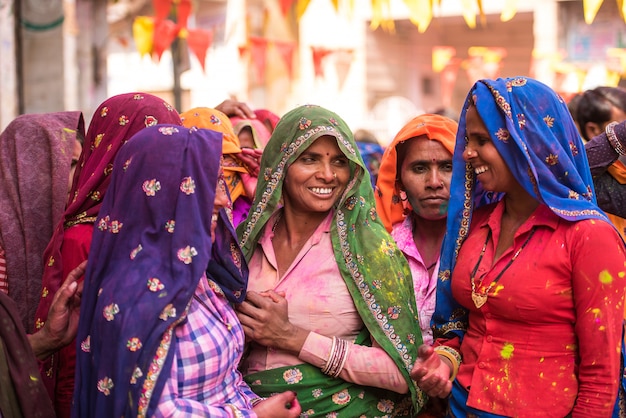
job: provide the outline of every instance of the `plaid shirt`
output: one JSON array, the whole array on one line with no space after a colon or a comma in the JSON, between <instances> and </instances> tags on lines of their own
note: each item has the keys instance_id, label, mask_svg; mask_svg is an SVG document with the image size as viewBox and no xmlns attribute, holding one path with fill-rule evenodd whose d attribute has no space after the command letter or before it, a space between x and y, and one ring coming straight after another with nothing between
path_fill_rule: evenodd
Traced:
<instances>
[{"instance_id":1,"label":"plaid shirt","mask_svg":"<svg viewBox=\"0 0 626 418\"><path fill-rule=\"evenodd\" d=\"M202 303L194 297L189 308L188 319L176 329L176 351L171 372L161 396L155 417L190 416L233 417L233 410L226 404L231 404L240 410L243 417L256 417L250 403L251 399L258 398L243 380L237 368L243 354L244 340L244 333L234 311L225 298L219 296L209 288L203 277L195 293Z\"/></svg>"}]
</instances>

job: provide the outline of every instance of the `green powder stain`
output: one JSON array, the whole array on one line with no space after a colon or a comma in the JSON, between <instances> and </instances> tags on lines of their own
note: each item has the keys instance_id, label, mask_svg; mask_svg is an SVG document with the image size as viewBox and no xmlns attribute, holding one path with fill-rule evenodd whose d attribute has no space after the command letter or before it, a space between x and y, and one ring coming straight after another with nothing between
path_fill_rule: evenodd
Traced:
<instances>
[{"instance_id":1,"label":"green powder stain","mask_svg":"<svg viewBox=\"0 0 626 418\"><path fill-rule=\"evenodd\" d=\"M501 351L501 357L506 360L508 360L512 357L514 349L514 347L512 344L508 343L506 343Z\"/></svg>"},{"instance_id":2,"label":"green powder stain","mask_svg":"<svg viewBox=\"0 0 626 418\"><path fill-rule=\"evenodd\" d=\"M599 275L599 279L602 284L611 284L613 280L613 277L607 270L603 270Z\"/></svg>"}]
</instances>

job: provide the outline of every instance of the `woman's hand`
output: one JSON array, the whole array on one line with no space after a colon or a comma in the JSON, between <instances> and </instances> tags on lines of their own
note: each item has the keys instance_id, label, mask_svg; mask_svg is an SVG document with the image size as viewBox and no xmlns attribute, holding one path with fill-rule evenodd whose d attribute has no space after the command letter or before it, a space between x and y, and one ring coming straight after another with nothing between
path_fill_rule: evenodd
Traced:
<instances>
[{"instance_id":1,"label":"woman's hand","mask_svg":"<svg viewBox=\"0 0 626 418\"><path fill-rule=\"evenodd\" d=\"M85 260L68 274L67 278L54 296L51 306L48 313L48 317L42 329L33 334L29 335L29 340L34 354L40 361L45 359L63 347L71 343L77 334L81 299L82 294L83 282L78 283L78 281L84 274L86 269L87 261Z\"/></svg>"},{"instance_id":2,"label":"woman's hand","mask_svg":"<svg viewBox=\"0 0 626 418\"><path fill-rule=\"evenodd\" d=\"M450 377L452 368L448 361L441 358L434 350L432 346L425 345L421 345L418 350L418 357L414 365L410 374L417 384L428 396L444 398L451 392L452 384Z\"/></svg>"},{"instance_id":3,"label":"woman's hand","mask_svg":"<svg viewBox=\"0 0 626 418\"><path fill-rule=\"evenodd\" d=\"M235 154L244 164L248 170L251 176L258 177L260 170L260 161L262 157L262 150L258 149L246 148L242 148L241 153Z\"/></svg>"},{"instance_id":4,"label":"woman's hand","mask_svg":"<svg viewBox=\"0 0 626 418\"><path fill-rule=\"evenodd\" d=\"M291 352L298 355L307 337L309 332L294 325L289 321L288 312L288 303L284 296L274 291L270 290L262 292L249 291L244 302L237 306L237 315L242 325L247 338L267 347L272 347Z\"/></svg>"},{"instance_id":5,"label":"woman's hand","mask_svg":"<svg viewBox=\"0 0 626 418\"><path fill-rule=\"evenodd\" d=\"M289 391L277 394L258 403L253 409L259 418L283 418L281 417L290 418L294 418L299 416L301 412L301 407L297 399L295 392Z\"/></svg>"}]
</instances>

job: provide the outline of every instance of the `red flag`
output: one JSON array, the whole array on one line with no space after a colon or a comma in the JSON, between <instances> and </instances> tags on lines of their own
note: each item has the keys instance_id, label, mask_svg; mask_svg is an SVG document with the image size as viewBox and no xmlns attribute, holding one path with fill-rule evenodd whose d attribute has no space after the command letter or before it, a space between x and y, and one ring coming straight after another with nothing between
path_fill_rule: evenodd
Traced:
<instances>
[{"instance_id":1,"label":"red flag","mask_svg":"<svg viewBox=\"0 0 626 418\"><path fill-rule=\"evenodd\" d=\"M257 77L257 81L260 83L264 82L265 78L266 60L267 39L259 37L248 37L251 45L251 56L254 66L256 70Z\"/></svg>"},{"instance_id":2,"label":"red flag","mask_svg":"<svg viewBox=\"0 0 626 418\"><path fill-rule=\"evenodd\" d=\"M188 33L187 42L189 48L199 61L201 65L203 70L205 70L205 62L207 50L211 46L213 38L213 31L209 30L193 29L188 29Z\"/></svg>"},{"instance_id":3,"label":"red flag","mask_svg":"<svg viewBox=\"0 0 626 418\"><path fill-rule=\"evenodd\" d=\"M274 44L278 52L283 59L287 67L288 75L290 79L292 78L293 68L293 54L295 47L295 42L285 41L275 41Z\"/></svg>"},{"instance_id":4,"label":"red flag","mask_svg":"<svg viewBox=\"0 0 626 418\"><path fill-rule=\"evenodd\" d=\"M174 0L177 5L177 23L183 28L187 28L188 18L191 12L192 5L191 4L191 0Z\"/></svg>"},{"instance_id":5,"label":"red flag","mask_svg":"<svg viewBox=\"0 0 626 418\"><path fill-rule=\"evenodd\" d=\"M286 15L294 2L294 0L280 0L280 4L281 10L283 15Z\"/></svg>"},{"instance_id":6,"label":"red flag","mask_svg":"<svg viewBox=\"0 0 626 418\"><path fill-rule=\"evenodd\" d=\"M153 7L155 11L155 22L159 22L167 18L171 10L173 0L153 0Z\"/></svg>"},{"instance_id":7,"label":"red flag","mask_svg":"<svg viewBox=\"0 0 626 418\"><path fill-rule=\"evenodd\" d=\"M170 47L171 44L178 34L180 29L177 24L171 21L166 19L156 23L154 32L153 49L153 55L156 55L157 62L160 60L163 52Z\"/></svg>"},{"instance_id":8,"label":"red flag","mask_svg":"<svg viewBox=\"0 0 626 418\"><path fill-rule=\"evenodd\" d=\"M321 76L319 77L324 77L324 73L322 63L326 56L333 52L333 51L324 47L319 47L311 46L313 59L314 71L316 77Z\"/></svg>"}]
</instances>

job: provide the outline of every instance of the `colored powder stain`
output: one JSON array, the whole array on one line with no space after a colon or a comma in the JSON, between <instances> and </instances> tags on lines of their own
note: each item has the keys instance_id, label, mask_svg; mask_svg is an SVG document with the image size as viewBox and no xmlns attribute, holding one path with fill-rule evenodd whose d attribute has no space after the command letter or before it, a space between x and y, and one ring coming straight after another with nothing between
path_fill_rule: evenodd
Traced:
<instances>
[{"instance_id":1,"label":"colored powder stain","mask_svg":"<svg viewBox=\"0 0 626 418\"><path fill-rule=\"evenodd\" d=\"M599 316L601 316L601 310L599 308L595 308L591 310L595 318L596 322L599 320Z\"/></svg>"},{"instance_id":2,"label":"colored powder stain","mask_svg":"<svg viewBox=\"0 0 626 418\"><path fill-rule=\"evenodd\" d=\"M497 296L501 290L502 291L505 287L505 286L499 284L495 287L494 292L494 296Z\"/></svg>"},{"instance_id":3,"label":"colored powder stain","mask_svg":"<svg viewBox=\"0 0 626 418\"><path fill-rule=\"evenodd\" d=\"M540 363L542 363L546 360L545 359L543 356L540 360Z\"/></svg>"},{"instance_id":4,"label":"colored powder stain","mask_svg":"<svg viewBox=\"0 0 626 418\"><path fill-rule=\"evenodd\" d=\"M624 278L626 276L626 272L622 271L618 273L618 277L620 278Z\"/></svg>"},{"instance_id":5,"label":"colored powder stain","mask_svg":"<svg viewBox=\"0 0 626 418\"><path fill-rule=\"evenodd\" d=\"M551 384L554 388L555 386L556 388L557 384L556 382L552 382Z\"/></svg>"},{"instance_id":6,"label":"colored powder stain","mask_svg":"<svg viewBox=\"0 0 626 418\"><path fill-rule=\"evenodd\" d=\"M506 360L509 360L512 356L513 355L514 347L512 344L508 343L506 343L500 353L502 358Z\"/></svg>"},{"instance_id":7,"label":"colored powder stain","mask_svg":"<svg viewBox=\"0 0 626 418\"><path fill-rule=\"evenodd\" d=\"M566 346L566 350L572 351L577 350L577 345L575 344L569 344L567 345Z\"/></svg>"},{"instance_id":8,"label":"colored powder stain","mask_svg":"<svg viewBox=\"0 0 626 418\"><path fill-rule=\"evenodd\" d=\"M599 275L599 279L602 284L611 284L613 280L613 276L606 270L603 270Z\"/></svg>"}]
</instances>

